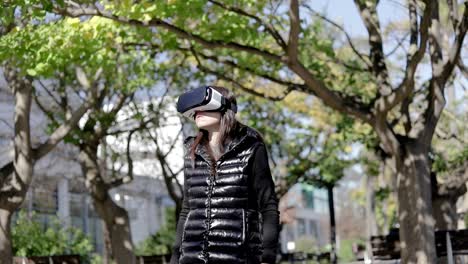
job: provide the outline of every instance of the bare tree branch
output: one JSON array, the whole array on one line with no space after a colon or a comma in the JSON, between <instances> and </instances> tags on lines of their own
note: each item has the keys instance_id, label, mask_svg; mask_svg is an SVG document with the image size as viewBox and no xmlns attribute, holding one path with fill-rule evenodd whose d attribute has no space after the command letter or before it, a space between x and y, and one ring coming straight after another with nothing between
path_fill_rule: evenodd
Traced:
<instances>
[{"instance_id":1,"label":"bare tree branch","mask_svg":"<svg viewBox=\"0 0 468 264\"><path fill-rule=\"evenodd\" d=\"M457 134L443 131L443 129L439 126L437 126L436 129L435 134L436 134L438 138L445 140L453 139L457 140L460 144L468 144L468 140L467 142L464 138L458 136Z\"/></svg>"},{"instance_id":2,"label":"bare tree branch","mask_svg":"<svg viewBox=\"0 0 468 264\"><path fill-rule=\"evenodd\" d=\"M58 127L49 137L46 141L33 150L34 155L34 159L38 160L48 153L76 126L81 118L94 104L94 99L90 98L77 109L73 113L69 119L65 120L63 124Z\"/></svg>"},{"instance_id":3,"label":"bare tree branch","mask_svg":"<svg viewBox=\"0 0 468 264\"><path fill-rule=\"evenodd\" d=\"M365 122L371 124L373 121L373 114L370 113L368 105L365 105L356 100L352 97L344 98L338 93L329 89L323 82L317 79L313 75L305 66L300 63L296 63L298 64L290 65L290 69L292 70L304 80L306 89L304 91L315 95L321 99L328 106L336 110L346 114L349 114L360 119Z\"/></svg>"},{"instance_id":4,"label":"bare tree branch","mask_svg":"<svg viewBox=\"0 0 468 264\"><path fill-rule=\"evenodd\" d=\"M460 54L468 27L468 2L465 2L465 10L463 14L463 18L457 26L455 32L455 40L446 61L443 60L439 28L439 13L438 3L433 3L437 7L433 12L433 29L431 30L429 35L431 47L431 63L433 74L427 99L429 104L424 114L425 123L424 128L420 133L422 139L426 142L430 142L436 126L445 105L444 91L447 81L452 74L456 64L460 65Z\"/></svg>"},{"instance_id":5,"label":"bare tree branch","mask_svg":"<svg viewBox=\"0 0 468 264\"><path fill-rule=\"evenodd\" d=\"M369 54L372 66L371 69L377 81L378 93L374 106L374 117L371 124L374 128L381 141L382 147L387 153L390 153L398 157L400 156L400 144L391 126L387 121L387 112L397 104L394 92L391 84L383 50L383 40L380 25L377 14L377 9L378 1L364 1L354 0L355 4L360 12L360 15L368 32L368 40L370 48ZM408 93L402 95L398 102L408 95L412 89L408 89ZM407 88L412 88L409 85Z\"/></svg>"},{"instance_id":6,"label":"bare tree branch","mask_svg":"<svg viewBox=\"0 0 468 264\"><path fill-rule=\"evenodd\" d=\"M468 68L459 57L457 65L462 74L466 77L464 78L468 78Z\"/></svg>"},{"instance_id":7,"label":"bare tree branch","mask_svg":"<svg viewBox=\"0 0 468 264\"><path fill-rule=\"evenodd\" d=\"M452 46L449 50L449 55L447 61L446 61L441 74L441 75L445 82L450 76L455 66L459 60L461 49L463 46L464 39L466 35L468 27L468 2L464 2L465 7L462 19L458 25L455 30L455 40Z\"/></svg>"},{"instance_id":8,"label":"bare tree branch","mask_svg":"<svg viewBox=\"0 0 468 264\"><path fill-rule=\"evenodd\" d=\"M76 126L83 115L91 108L96 105L96 97L93 97L97 94L91 92L90 95L84 103L76 110L72 113L70 117L63 122L49 137L46 141L34 149L33 150L33 156L36 161L41 158L53 149L72 129ZM95 80L92 84L87 87L91 90L96 90L97 84ZM79 73L77 71L77 78L79 78L83 78L83 74L79 77ZM95 76L96 81L100 74L100 73ZM43 112L49 116L48 111ZM39 101L37 101L40 105Z\"/></svg>"},{"instance_id":9,"label":"bare tree branch","mask_svg":"<svg viewBox=\"0 0 468 264\"><path fill-rule=\"evenodd\" d=\"M248 72L254 72L255 74L256 75L265 79L276 83L287 87L296 87L295 90L303 90L303 84L299 84L282 80L267 74L258 72L254 69L247 66L239 65L233 60L217 57L219 56L210 56L205 54L201 52L198 52L193 49L191 49L192 53L196 53L196 55L208 60L209 60L239 69L240 70Z\"/></svg>"},{"instance_id":10,"label":"bare tree branch","mask_svg":"<svg viewBox=\"0 0 468 264\"><path fill-rule=\"evenodd\" d=\"M113 107L108 113L113 115L117 114L117 112L121 110L121 109L125 104L127 100L128 99L133 97L133 93L129 95L130 94L126 94L122 93L123 94L119 94L118 97L117 101Z\"/></svg>"},{"instance_id":11,"label":"bare tree branch","mask_svg":"<svg viewBox=\"0 0 468 264\"><path fill-rule=\"evenodd\" d=\"M302 5L307 8L312 14L320 18L339 29L345 35L347 42L352 50L353 50L354 54L357 55L360 60L365 64L367 68L371 68L371 64L369 61L368 57L360 52L359 51L354 44L350 36L346 30L340 25L332 20L316 11L306 4Z\"/></svg>"},{"instance_id":12,"label":"bare tree branch","mask_svg":"<svg viewBox=\"0 0 468 264\"><path fill-rule=\"evenodd\" d=\"M15 100L14 111L14 135L13 145L15 154L11 165L7 164L3 167L1 173L3 177L0 179L1 193L0 198L2 204L6 207L14 208L18 206L22 199L9 200L10 194L24 196L31 181L34 159L32 151L31 138L30 118L31 110L33 85L32 84L33 80L30 75L22 76L17 69L6 63L3 69L5 78L8 86L14 95ZM9 169L13 169L11 175L7 174ZM9 183L5 186L7 179Z\"/></svg>"},{"instance_id":13,"label":"bare tree branch","mask_svg":"<svg viewBox=\"0 0 468 264\"><path fill-rule=\"evenodd\" d=\"M278 45L284 50L286 50L287 45L286 44L282 37L279 33L273 26L271 23L268 23L264 21L259 17L249 13L242 9L230 6L228 6L225 4L218 1L212 0L207 0L210 2L224 9L234 12L243 16L249 17L255 20L258 24L262 25L265 29L275 40Z\"/></svg>"},{"instance_id":14,"label":"bare tree branch","mask_svg":"<svg viewBox=\"0 0 468 264\"><path fill-rule=\"evenodd\" d=\"M427 98L428 106L423 114L424 120L424 125L422 130L418 131L418 138L429 145L433 136L437 124L446 102L444 96L444 88L446 84L446 79L442 76L444 63L443 59L442 44L442 38L440 30L440 26L439 3L435 0L433 4L435 8L432 10L431 25L429 32L430 55L430 59L432 71L432 77L429 86L429 92L426 98Z\"/></svg>"},{"instance_id":15,"label":"bare tree branch","mask_svg":"<svg viewBox=\"0 0 468 264\"><path fill-rule=\"evenodd\" d=\"M447 0L447 4L449 9L449 17L453 27L454 31L455 31L459 22L458 9L458 1L456 0L454 4L453 0ZM465 3L466 5L466 2Z\"/></svg>"},{"instance_id":16,"label":"bare tree branch","mask_svg":"<svg viewBox=\"0 0 468 264\"><path fill-rule=\"evenodd\" d=\"M4 182L7 180L10 175L14 173L14 164L12 160L11 162L9 162L2 167L0 169L0 186L3 186Z\"/></svg>"},{"instance_id":17,"label":"bare tree branch","mask_svg":"<svg viewBox=\"0 0 468 264\"><path fill-rule=\"evenodd\" d=\"M398 39L397 38L397 43L395 47L390 51L386 54L385 55L386 58L394 54L399 48L403 47L403 43L404 43L408 36L408 34L404 34L406 35L402 37L404 38Z\"/></svg>"},{"instance_id":18,"label":"bare tree branch","mask_svg":"<svg viewBox=\"0 0 468 264\"><path fill-rule=\"evenodd\" d=\"M57 121L54 115L52 110L48 109L44 105L41 101L39 97L41 97L40 96L35 89L34 92L33 90L34 95L33 97L36 104L39 108L51 121L56 122L58 122Z\"/></svg>"},{"instance_id":19,"label":"bare tree branch","mask_svg":"<svg viewBox=\"0 0 468 264\"><path fill-rule=\"evenodd\" d=\"M13 131L14 129L12 125L10 124L5 120L0 118L0 121L3 123L9 128Z\"/></svg>"},{"instance_id":20,"label":"bare tree branch","mask_svg":"<svg viewBox=\"0 0 468 264\"><path fill-rule=\"evenodd\" d=\"M201 70L205 72L216 76L219 78L232 83L236 86L243 91L256 96L260 97L265 98L272 101L280 101L284 99L290 92L292 90L287 90L281 95L276 97L272 96L269 96L263 93L259 92L258 92L252 88L249 88L232 78L216 71L211 70L204 66L199 64L198 67Z\"/></svg>"},{"instance_id":21,"label":"bare tree branch","mask_svg":"<svg viewBox=\"0 0 468 264\"><path fill-rule=\"evenodd\" d=\"M59 101L55 96L46 86L41 80L37 80L37 84L38 82L42 88L43 89L44 89L49 96L57 105L57 106L62 107L61 103ZM65 113L65 109L62 108L62 109Z\"/></svg>"},{"instance_id":22,"label":"bare tree branch","mask_svg":"<svg viewBox=\"0 0 468 264\"><path fill-rule=\"evenodd\" d=\"M63 15L78 17L87 15L105 17L119 22L137 26L148 27L157 27L164 28L182 38L193 41L207 48L225 48L237 51L244 51L250 54L260 56L270 61L287 64L291 62L287 57L282 57L264 50L251 46L247 46L233 42L225 42L217 40L208 40L199 35L193 34L183 29L160 19L153 19L145 22L118 16L106 11L85 7L69 7L67 8L56 8L55 11ZM370 122L372 118L367 106L362 105L361 103L342 98L336 93L331 90L321 81L317 79L311 72L298 62L287 66L304 80L308 88L307 92L315 94L323 100L325 104L334 109L357 117L366 122Z\"/></svg>"},{"instance_id":23,"label":"bare tree branch","mask_svg":"<svg viewBox=\"0 0 468 264\"><path fill-rule=\"evenodd\" d=\"M38 160L44 156L49 152L70 132L78 123L81 118L95 103L95 98L89 97L78 109L55 130L49 137L45 142L36 147L31 149L33 159ZM14 171L13 160L5 165L0 169L2 180ZM47 109L39 103L38 105L44 110ZM47 114L47 111L43 113Z\"/></svg>"},{"instance_id":24,"label":"bare tree branch","mask_svg":"<svg viewBox=\"0 0 468 264\"><path fill-rule=\"evenodd\" d=\"M368 37L370 48L370 58L372 66L371 68L377 80L377 84L379 88L379 94L384 95L388 95L392 90L387 67L383 50L383 40L381 32L380 23L378 19L377 12L377 2L356 0L354 1L360 12L360 15L365 25L368 32L369 38Z\"/></svg>"},{"instance_id":25,"label":"bare tree branch","mask_svg":"<svg viewBox=\"0 0 468 264\"><path fill-rule=\"evenodd\" d=\"M180 194L182 194L183 190L182 185L177 181L176 176L174 173L167 164L165 159L163 157L162 153L159 152L159 147L156 152L156 156L160 164L162 173L163 173L163 177L168 191L170 195L176 203L181 201L182 197L175 192L173 185L173 183L175 183L178 189Z\"/></svg>"},{"instance_id":26,"label":"bare tree branch","mask_svg":"<svg viewBox=\"0 0 468 264\"><path fill-rule=\"evenodd\" d=\"M408 97L406 98L405 98L401 104L401 109L400 111L403 117L403 125L405 129L406 136L409 136L412 126L411 116L409 112L409 108L411 101L412 100Z\"/></svg>"},{"instance_id":27,"label":"bare tree branch","mask_svg":"<svg viewBox=\"0 0 468 264\"><path fill-rule=\"evenodd\" d=\"M294 90L303 91L304 89L304 85L286 81L280 79L264 73L257 72L257 70L244 65L239 65L233 60L228 59L217 56L211 56L204 53L200 51L196 51L193 47L189 48L178 47L179 50L186 52L190 52L194 55L198 56L206 60L210 60L214 62L223 64L227 66L233 67L246 72L254 72L256 76L261 77L265 79L287 87L293 87L290 89ZM145 46L153 48L159 48L159 45L151 43L139 43L131 42L129 43L124 43L125 46ZM262 95L256 94L255 95L263 97ZM363 71L363 69L354 69ZM347 64L343 66L348 66ZM249 90L245 92L250 92Z\"/></svg>"},{"instance_id":28,"label":"bare tree branch","mask_svg":"<svg viewBox=\"0 0 468 264\"><path fill-rule=\"evenodd\" d=\"M154 120L154 118L149 118L148 120L144 121L143 121L136 127L131 129L114 131L110 133L106 133L106 135L115 135L121 133L128 133L127 137L126 154L127 163L128 169L128 175L117 179L108 184L113 188L114 188L126 183L127 183L133 180L134 176L133 171L133 160L131 156L131 141L134 133L145 129L149 129L148 124ZM114 175L115 173L114 167L112 170ZM121 167L122 169L123 165L123 163Z\"/></svg>"},{"instance_id":29,"label":"bare tree branch","mask_svg":"<svg viewBox=\"0 0 468 264\"><path fill-rule=\"evenodd\" d=\"M182 194L183 190L182 185L178 181L176 177L179 173L183 171L183 168L176 172L172 171L166 160L168 153L164 154L162 152L158 141L157 136L153 136L149 130L148 134L153 141L156 147L156 158L158 159L166 186L171 197L176 203L181 202L181 197L175 192L173 183L175 183L177 187L180 194Z\"/></svg>"},{"instance_id":30,"label":"bare tree branch","mask_svg":"<svg viewBox=\"0 0 468 264\"><path fill-rule=\"evenodd\" d=\"M147 27L149 26L160 27L169 31L184 39L192 40L208 48L227 48L239 51L243 51L260 56L269 60L279 62L283 62L281 57L266 50L262 50L258 48L237 43L238 42L226 42L219 40L208 40L199 35L188 32L185 30L163 20L155 18L145 22L114 15L110 12L101 9L79 6L74 8L70 7L64 8L56 7L55 11L63 15L72 17L91 16L98 16L108 18L123 23L131 25Z\"/></svg>"},{"instance_id":31,"label":"bare tree branch","mask_svg":"<svg viewBox=\"0 0 468 264\"><path fill-rule=\"evenodd\" d=\"M408 62L406 68L404 77L399 86L388 95L377 98L374 107L375 111L385 114L413 92L414 88L414 78L417 67L422 59L426 50L428 37L429 36L428 31L431 21L431 14L435 7L430 0L426 0L426 6L419 31L419 40L420 38L419 49L415 43L411 43ZM415 40L414 34L410 37L410 42Z\"/></svg>"},{"instance_id":32,"label":"bare tree branch","mask_svg":"<svg viewBox=\"0 0 468 264\"><path fill-rule=\"evenodd\" d=\"M177 135L176 135L174 140L171 144L171 146L170 146L168 151L164 154L163 155L164 159L168 158L167 157L170 153L175 148L176 144L178 141L179 136L182 134L183 130L182 128L178 131Z\"/></svg>"},{"instance_id":33,"label":"bare tree branch","mask_svg":"<svg viewBox=\"0 0 468 264\"><path fill-rule=\"evenodd\" d=\"M441 195L459 195L457 196L463 195L466 191L466 183L468 180L468 161L466 161L462 164L461 164L456 168L452 171L448 172L452 175L448 181L444 183L439 185L438 190L438 194Z\"/></svg>"},{"instance_id":34,"label":"bare tree branch","mask_svg":"<svg viewBox=\"0 0 468 264\"><path fill-rule=\"evenodd\" d=\"M287 48L288 62L293 64L297 62L298 58L298 42L300 30L299 4L297 0L290 0L289 19L290 17L290 28Z\"/></svg>"},{"instance_id":35,"label":"bare tree branch","mask_svg":"<svg viewBox=\"0 0 468 264\"><path fill-rule=\"evenodd\" d=\"M253 89L249 88L246 87L239 82L228 76L219 72L212 70L208 68L203 65L198 57L198 55L194 50L193 52L194 56L198 64L198 68L203 71L210 74L214 75L221 79L223 79L236 85L237 87L246 92L253 95L264 98L274 101L280 101L284 99L291 91L293 87L289 87L283 94L283 95L277 97L269 96L263 93L257 91Z\"/></svg>"},{"instance_id":36,"label":"bare tree branch","mask_svg":"<svg viewBox=\"0 0 468 264\"><path fill-rule=\"evenodd\" d=\"M124 177L124 183L127 183L134 179L133 172L133 160L131 156L131 142L133 134L137 131L135 130L128 133L127 140L126 154L128 167L128 176L126 177Z\"/></svg>"},{"instance_id":37,"label":"bare tree branch","mask_svg":"<svg viewBox=\"0 0 468 264\"><path fill-rule=\"evenodd\" d=\"M408 11L410 26L410 49L414 49L417 47L418 43L418 19L417 8L417 4L416 0L409 0L408 3ZM408 64L409 66L411 57L408 53L407 60L407 66Z\"/></svg>"},{"instance_id":38,"label":"bare tree branch","mask_svg":"<svg viewBox=\"0 0 468 264\"><path fill-rule=\"evenodd\" d=\"M130 95L122 93L118 95L118 97L117 101L110 111L106 113L114 117L120 111L125 104L127 100L128 99L133 97L133 93ZM106 123L106 124L102 126L95 129L95 133L98 138L101 138L108 134L109 130L109 129L112 125L112 123Z\"/></svg>"}]
</instances>

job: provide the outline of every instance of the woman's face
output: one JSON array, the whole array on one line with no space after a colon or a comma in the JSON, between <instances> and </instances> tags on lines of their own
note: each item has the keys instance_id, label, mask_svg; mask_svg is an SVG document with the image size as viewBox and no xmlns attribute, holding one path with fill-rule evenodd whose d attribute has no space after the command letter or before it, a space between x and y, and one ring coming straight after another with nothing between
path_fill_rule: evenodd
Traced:
<instances>
[{"instance_id":1,"label":"woman's face","mask_svg":"<svg viewBox=\"0 0 468 264\"><path fill-rule=\"evenodd\" d=\"M219 128L221 117L221 113L219 112L211 112L197 111L195 115L195 122L198 128L207 130L208 131L218 130Z\"/></svg>"}]
</instances>

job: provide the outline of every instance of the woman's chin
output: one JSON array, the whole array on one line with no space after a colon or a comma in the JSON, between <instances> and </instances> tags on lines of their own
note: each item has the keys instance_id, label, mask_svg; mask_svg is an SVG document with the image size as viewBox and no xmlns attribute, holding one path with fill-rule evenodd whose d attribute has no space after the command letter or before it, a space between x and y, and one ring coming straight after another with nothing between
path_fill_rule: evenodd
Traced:
<instances>
[{"instance_id":1,"label":"woman's chin","mask_svg":"<svg viewBox=\"0 0 468 264\"><path fill-rule=\"evenodd\" d=\"M219 125L217 124L209 124L201 122L197 123L196 122L196 126L200 129L203 129L209 131L217 130L217 127L219 130Z\"/></svg>"},{"instance_id":2,"label":"woman's chin","mask_svg":"<svg viewBox=\"0 0 468 264\"><path fill-rule=\"evenodd\" d=\"M200 129L206 129L207 127L205 124L201 123L196 123L196 126Z\"/></svg>"}]
</instances>

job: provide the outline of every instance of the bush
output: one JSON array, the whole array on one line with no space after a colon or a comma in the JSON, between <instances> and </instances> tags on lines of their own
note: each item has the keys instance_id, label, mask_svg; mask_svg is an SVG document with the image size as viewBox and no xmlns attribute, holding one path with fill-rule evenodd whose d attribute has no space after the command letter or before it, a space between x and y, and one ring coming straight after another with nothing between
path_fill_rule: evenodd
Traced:
<instances>
[{"instance_id":1,"label":"bush","mask_svg":"<svg viewBox=\"0 0 468 264\"><path fill-rule=\"evenodd\" d=\"M165 223L161 227L158 232L152 235L140 243L136 248L136 255L155 255L170 254L175 240L176 225L175 214L175 208L166 208L166 216Z\"/></svg>"},{"instance_id":2,"label":"bush","mask_svg":"<svg viewBox=\"0 0 468 264\"><path fill-rule=\"evenodd\" d=\"M319 251L316 240L314 237L310 236L301 236L295 241L296 245L295 251L299 252L310 253L319 253Z\"/></svg>"},{"instance_id":3,"label":"bush","mask_svg":"<svg viewBox=\"0 0 468 264\"><path fill-rule=\"evenodd\" d=\"M361 239L349 239L345 240L342 240L338 254L340 261L347 262L351 262L356 260L356 256L354 252L353 251L353 244L357 244L362 246L365 247L365 240Z\"/></svg>"},{"instance_id":4,"label":"bush","mask_svg":"<svg viewBox=\"0 0 468 264\"><path fill-rule=\"evenodd\" d=\"M57 255L76 254L82 256L86 261L93 248L89 238L80 230L74 227L66 228L62 227L59 220L55 217L49 227L44 228L41 223L37 220L37 216L33 213L29 218L24 211L20 211L17 219L12 228L12 232L13 254L16 256L46 256Z\"/></svg>"}]
</instances>

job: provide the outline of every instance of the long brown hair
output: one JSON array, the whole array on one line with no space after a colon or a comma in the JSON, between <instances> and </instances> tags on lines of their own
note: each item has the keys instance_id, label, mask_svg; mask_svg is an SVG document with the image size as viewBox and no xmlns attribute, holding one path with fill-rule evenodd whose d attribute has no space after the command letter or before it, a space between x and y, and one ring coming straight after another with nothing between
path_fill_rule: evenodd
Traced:
<instances>
[{"instance_id":1,"label":"long brown hair","mask_svg":"<svg viewBox=\"0 0 468 264\"><path fill-rule=\"evenodd\" d=\"M237 128L239 124L235 117L235 112L229 109L222 112L220 123L220 136L216 145L218 148L217 153L224 153L224 149L227 144L232 137ZM194 166L195 154L196 149L199 144L203 144L206 148L209 155L213 162L216 160L214 153L208 143L208 131L200 129L191 147L190 152L190 156L192 160L192 163ZM233 104L237 104L236 98L233 93L229 90L223 87L215 86L208 86L219 92L228 100Z\"/></svg>"}]
</instances>

